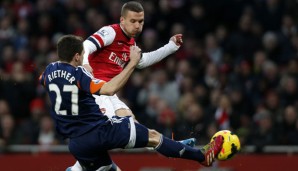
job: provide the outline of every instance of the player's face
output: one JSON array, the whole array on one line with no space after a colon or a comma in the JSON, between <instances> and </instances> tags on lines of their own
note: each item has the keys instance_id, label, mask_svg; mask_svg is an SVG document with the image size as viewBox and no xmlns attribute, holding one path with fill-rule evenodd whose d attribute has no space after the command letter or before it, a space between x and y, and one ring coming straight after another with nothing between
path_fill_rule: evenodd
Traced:
<instances>
[{"instance_id":1,"label":"player's face","mask_svg":"<svg viewBox=\"0 0 298 171\"><path fill-rule=\"evenodd\" d=\"M127 11L127 12L124 17L123 15L120 19L122 28L123 28L126 34L130 37L135 37L142 32L143 27L144 23L144 12L139 12Z\"/></svg>"}]
</instances>

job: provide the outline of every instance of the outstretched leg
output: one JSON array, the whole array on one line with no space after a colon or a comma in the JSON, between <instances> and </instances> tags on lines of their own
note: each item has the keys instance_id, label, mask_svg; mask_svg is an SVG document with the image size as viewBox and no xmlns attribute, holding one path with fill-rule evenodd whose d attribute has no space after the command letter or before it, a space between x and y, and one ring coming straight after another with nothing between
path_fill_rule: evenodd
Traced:
<instances>
[{"instance_id":1,"label":"outstretched leg","mask_svg":"<svg viewBox=\"0 0 298 171\"><path fill-rule=\"evenodd\" d=\"M194 147L196 142L196 139L194 138L191 138L187 139L184 140L178 141L179 142L190 147ZM77 160L76 163L74 165L67 168L66 171L83 171L82 167L81 166ZM117 167L117 171L121 171L119 167ZM154 149L152 146L152 150Z\"/></svg>"},{"instance_id":2,"label":"outstretched leg","mask_svg":"<svg viewBox=\"0 0 298 171\"><path fill-rule=\"evenodd\" d=\"M223 140L223 136L218 136L214 141L208 144L201 149L198 149L192 148L179 142L175 141L161 135L161 134L154 130L149 130L149 141L148 146L153 147L160 153L168 157L181 158L188 159L200 162L202 165L207 166L211 166L213 162L215 157L220 151L222 147Z\"/></svg>"}]
</instances>

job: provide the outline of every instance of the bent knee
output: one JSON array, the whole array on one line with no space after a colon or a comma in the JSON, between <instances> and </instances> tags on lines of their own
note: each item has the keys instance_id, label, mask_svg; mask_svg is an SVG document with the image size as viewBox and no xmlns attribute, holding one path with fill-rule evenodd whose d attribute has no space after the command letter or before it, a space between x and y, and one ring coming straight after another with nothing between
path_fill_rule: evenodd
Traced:
<instances>
[{"instance_id":1,"label":"bent knee","mask_svg":"<svg viewBox=\"0 0 298 171\"><path fill-rule=\"evenodd\" d=\"M116 115L121 117L130 116L134 117L134 115L130 109L121 108L121 109L116 110L115 113Z\"/></svg>"},{"instance_id":2,"label":"bent knee","mask_svg":"<svg viewBox=\"0 0 298 171\"><path fill-rule=\"evenodd\" d=\"M149 129L149 139L148 146L151 147L156 147L160 142L161 138L161 134L155 130L151 129Z\"/></svg>"}]
</instances>

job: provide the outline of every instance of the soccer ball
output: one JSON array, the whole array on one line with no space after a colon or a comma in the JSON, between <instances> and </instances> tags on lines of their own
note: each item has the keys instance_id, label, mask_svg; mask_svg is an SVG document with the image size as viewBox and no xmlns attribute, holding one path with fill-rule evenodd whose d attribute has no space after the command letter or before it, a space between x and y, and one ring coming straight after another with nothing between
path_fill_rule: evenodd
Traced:
<instances>
[{"instance_id":1,"label":"soccer ball","mask_svg":"<svg viewBox=\"0 0 298 171\"><path fill-rule=\"evenodd\" d=\"M239 139L237 135L232 133L231 131L227 130L221 130L214 134L211 140L211 142L214 141L215 137L219 136L217 135L222 135L224 139L224 140L221 151L220 151L216 157L219 160L227 160L232 158L236 153L240 151L240 143Z\"/></svg>"}]
</instances>

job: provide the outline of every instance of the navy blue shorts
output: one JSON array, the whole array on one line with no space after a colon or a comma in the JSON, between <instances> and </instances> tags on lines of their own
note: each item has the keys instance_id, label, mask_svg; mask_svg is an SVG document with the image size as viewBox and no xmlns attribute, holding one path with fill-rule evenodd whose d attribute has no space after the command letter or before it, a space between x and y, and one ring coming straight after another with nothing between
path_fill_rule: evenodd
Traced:
<instances>
[{"instance_id":1,"label":"navy blue shorts","mask_svg":"<svg viewBox=\"0 0 298 171\"><path fill-rule=\"evenodd\" d=\"M69 144L69 150L75 157L86 171L100 169L113 170L115 166L112 161L108 153L108 150L119 148L137 148L146 147L148 143L148 129L144 126L140 124L134 122L132 117L122 117L114 116L104 124L97 127L91 131L79 137L74 138L70 139Z\"/></svg>"}]
</instances>

